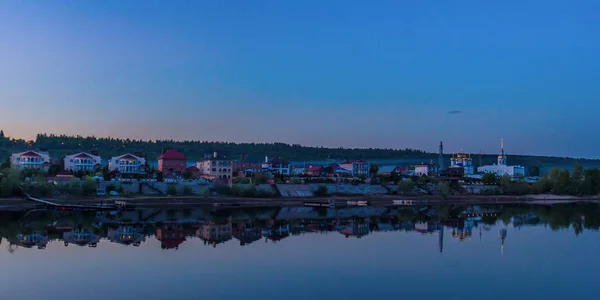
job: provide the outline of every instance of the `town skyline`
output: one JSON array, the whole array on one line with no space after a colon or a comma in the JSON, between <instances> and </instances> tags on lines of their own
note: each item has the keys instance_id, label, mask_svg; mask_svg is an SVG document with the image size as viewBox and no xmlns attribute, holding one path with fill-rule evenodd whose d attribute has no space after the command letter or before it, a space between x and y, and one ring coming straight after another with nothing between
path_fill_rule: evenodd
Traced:
<instances>
[{"instance_id":1,"label":"town skyline","mask_svg":"<svg viewBox=\"0 0 600 300\"><path fill-rule=\"evenodd\" d=\"M147 1L143 3L115 1L91 2L54 1L50 3L5 1L0 4L0 56L3 62L0 71L0 127L12 136L32 139L38 131L141 139L216 140L239 142L279 142L330 147L363 148L414 148L436 153L438 141L444 141L450 152L462 148L471 152L497 153L500 138L505 138L507 153L568 157L599 158L600 142L590 139L600 126L596 113L600 91L596 83L600 62L595 58L600 42L588 37L600 34L600 22L593 12L600 10L600 3L588 0L550 5L541 0L482 3L478 1L413 3L389 1L362 3L304 1L300 4L266 0L259 5L233 0L228 3Z\"/></svg>"}]
</instances>

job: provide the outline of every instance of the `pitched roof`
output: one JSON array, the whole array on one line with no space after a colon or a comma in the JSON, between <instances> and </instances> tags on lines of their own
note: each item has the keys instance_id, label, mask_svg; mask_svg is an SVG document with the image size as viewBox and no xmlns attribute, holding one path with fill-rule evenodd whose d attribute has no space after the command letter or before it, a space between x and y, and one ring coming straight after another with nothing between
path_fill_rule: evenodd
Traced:
<instances>
[{"instance_id":1,"label":"pitched roof","mask_svg":"<svg viewBox=\"0 0 600 300\"><path fill-rule=\"evenodd\" d=\"M191 166L187 168L188 171L193 172L199 172L200 170L195 166Z\"/></svg>"},{"instance_id":2,"label":"pitched roof","mask_svg":"<svg viewBox=\"0 0 600 300\"><path fill-rule=\"evenodd\" d=\"M94 157L90 154L83 152L81 153L80 153L74 156L73 158L92 158Z\"/></svg>"},{"instance_id":3,"label":"pitched roof","mask_svg":"<svg viewBox=\"0 0 600 300\"><path fill-rule=\"evenodd\" d=\"M123 155L118 157L120 159L138 159L141 157L138 157L129 153Z\"/></svg>"},{"instance_id":4,"label":"pitched roof","mask_svg":"<svg viewBox=\"0 0 600 300\"><path fill-rule=\"evenodd\" d=\"M182 160L186 160L186 157L175 149L167 149L162 155L158 157L159 160L163 159Z\"/></svg>"},{"instance_id":5,"label":"pitched roof","mask_svg":"<svg viewBox=\"0 0 600 300\"><path fill-rule=\"evenodd\" d=\"M273 164L288 164L290 163L286 160L279 157L275 157L268 159L268 163Z\"/></svg>"},{"instance_id":6,"label":"pitched roof","mask_svg":"<svg viewBox=\"0 0 600 300\"><path fill-rule=\"evenodd\" d=\"M39 157L42 156L38 153L34 151L28 151L18 154L21 156L35 157Z\"/></svg>"},{"instance_id":7,"label":"pitched roof","mask_svg":"<svg viewBox=\"0 0 600 300\"><path fill-rule=\"evenodd\" d=\"M396 166L381 166L378 171L378 173L389 173L393 172L396 168Z\"/></svg>"}]
</instances>

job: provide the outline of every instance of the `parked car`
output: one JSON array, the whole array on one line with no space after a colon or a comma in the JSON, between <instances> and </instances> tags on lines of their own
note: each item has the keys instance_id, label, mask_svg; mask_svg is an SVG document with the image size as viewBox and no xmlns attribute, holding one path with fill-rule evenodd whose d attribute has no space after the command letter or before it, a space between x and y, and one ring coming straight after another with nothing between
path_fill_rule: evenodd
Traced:
<instances>
[{"instance_id":1,"label":"parked car","mask_svg":"<svg viewBox=\"0 0 600 300\"><path fill-rule=\"evenodd\" d=\"M119 193L115 191L111 191L109 194L111 195L109 196L119 196Z\"/></svg>"}]
</instances>

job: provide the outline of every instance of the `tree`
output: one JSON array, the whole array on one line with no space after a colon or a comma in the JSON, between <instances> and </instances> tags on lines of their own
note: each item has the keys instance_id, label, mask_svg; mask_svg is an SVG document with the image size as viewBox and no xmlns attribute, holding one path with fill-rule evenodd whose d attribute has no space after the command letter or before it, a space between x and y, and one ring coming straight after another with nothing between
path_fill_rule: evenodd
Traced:
<instances>
[{"instance_id":1,"label":"tree","mask_svg":"<svg viewBox=\"0 0 600 300\"><path fill-rule=\"evenodd\" d=\"M8 169L3 169L0 173L0 196L5 197L15 196L19 194L20 179L20 175L19 171L15 169L10 168Z\"/></svg>"},{"instance_id":2,"label":"tree","mask_svg":"<svg viewBox=\"0 0 600 300\"><path fill-rule=\"evenodd\" d=\"M92 178L88 176L84 178L84 180L82 188L82 193L84 196L93 195L96 191L96 181Z\"/></svg>"},{"instance_id":3,"label":"tree","mask_svg":"<svg viewBox=\"0 0 600 300\"><path fill-rule=\"evenodd\" d=\"M584 170L583 171L583 167L578 163L575 163L574 169L573 170L572 177L574 180L578 180L582 179Z\"/></svg>"},{"instance_id":4,"label":"tree","mask_svg":"<svg viewBox=\"0 0 600 300\"><path fill-rule=\"evenodd\" d=\"M498 179L496 174L492 173L484 173L482 177L482 183L488 185L497 185L498 183Z\"/></svg>"},{"instance_id":5,"label":"tree","mask_svg":"<svg viewBox=\"0 0 600 300\"><path fill-rule=\"evenodd\" d=\"M0 163L0 170L2 170L7 169L11 167L11 163L10 158L9 156L1 165Z\"/></svg>"},{"instance_id":6,"label":"tree","mask_svg":"<svg viewBox=\"0 0 600 300\"><path fill-rule=\"evenodd\" d=\"M414 191L414 182L411 180L403 180L399 181L397 188L399 195L400 193L404 195L405 195Z\"/></svg>"},{"instance_id":7,"label":"tree","mask_svg":"<svg viewBox=\"0 0 600 300\"><path fill-rule=\"evenodd\" d=\"M438 184L438 189L440 196L442 196L443 199L447 199L447 198L450 194L451 191L450 186L447 182L443 181Z\"/></svg>"},{"instance_id":8,"label":"tree","mask_svg":"<svg viewBox=\"0 0 600 300\"><path fill-rule=\"evenodd\" d=\"M568 170L561 170L556 177L556 179L554 183L554 192L557 194L566 194L569 192L570 178L570 174Z\"/></svg>"},{"instance_id":9,"label":"tree","mask_svg":"<svg viewBox=\"0 0 600 300\"><path fill-rule=\"evenodd\" d=\"M48 175L54 176L58 174L63 169L59 166L61 165L53 164L49 166L48 171Z\"/></svg>"},{"instance_id":10,"label":"tree","mask_svg":"<svg viewBox=\"0 0 600 300\"><path fill-rule=\"evenodd\" d=\"M183 194L186 195L190 195L192 194L192 190L188 185L184 185L183 190Z\"/></svg>"},{"instance_id":11,"label":"tree","mask_svg":"<svg viewBox=\"0 0 600 300\"><path fill-rule=\"evenodd\" d=\"M374 175L375 173L376 175L379 170L379 166L372 163L369 166L369 170L370 174Z\"/></svg>"},{"instance_id":12,"label":"tree","mask_svg":"<svg viewBox=\"0 0 600 300\"><path fill-rule=\"evenodd\" d=\"M314 191L315 196L326 196L328 195L328 191L327 186L323 185L320 185L315 192Z\"/></svg>"},{"instance_id":13,"label":"tree","mask_svg":"<svg viewBox=\"0 0 600 300\"><path fill-rule=\"evenodd\" d=\"M3 130L0 130L0 139L4 139L5 137Z\"/></svg>"},{"instance_id":14,"label":"tree","mask_svg":"<svg viewBox=\"0 0 600 300\"><path fill-rule=\"evenodd\" d=\"M533 165L528 168L529 176L540 176L540 167L536 165Z\"/></svg>"},{"instance_id":15,"label":"tree","mask_svg":"<svg viewBox=\"0 0 600 300\"><path fill-rule=\"evenodd\" d=\"M167 195L171 195L173 196L177 194L176 187L173 185L168 185L167 190Z\"/></svg>"},{"instance_id":16,"label":"tree","mask_svg":"<svg viewBox=\"0 0 600 300\"><path fill-rule=\"evenodd\" d=\"M188 180L190 180L193 176L192 172L188 170L187 170L185 171L184 171L182 175L183 179Z\"/></svg>"}]
</instances>

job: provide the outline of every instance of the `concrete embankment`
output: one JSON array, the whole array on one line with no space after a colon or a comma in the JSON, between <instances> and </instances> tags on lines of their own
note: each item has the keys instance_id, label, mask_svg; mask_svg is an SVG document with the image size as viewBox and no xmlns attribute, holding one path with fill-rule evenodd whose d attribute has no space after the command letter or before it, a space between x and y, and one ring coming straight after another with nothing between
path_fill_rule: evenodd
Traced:
<instances>
[{"instance_id":1,"label":"concrete embankment","mask_svg":"<svg viewBox=\"0 0 600 300\"><path fill-rule=\"evenodd\" d=\"M124 198L120 197L62 200L45 199L61 204L92 205L114 203L114 201L124 201L140 208L161 207L183 207L208 205L265 206L302 206L306 202L317 202L326 203L331 199L336 200L337 204L345 205L347 200L360 201L366 201L375 206L393 206L393 200L411 200L418 205L438 204L442 203L449 204L464 204L468 205L487 204L529 204L546 205L563 203L584 202L600 203L600 198L560 196L545 197L541 194L534 197L526 196L466 196L444 198L431 196L423 197L410 197L385 195L383 196L328 197L266 198L222 197L205 197L191 196L169 197L144 197ZM41 204L25 199L9 198L0 200L0 209L23 209L38 208Z\"/></svg>"}]
</instances>

